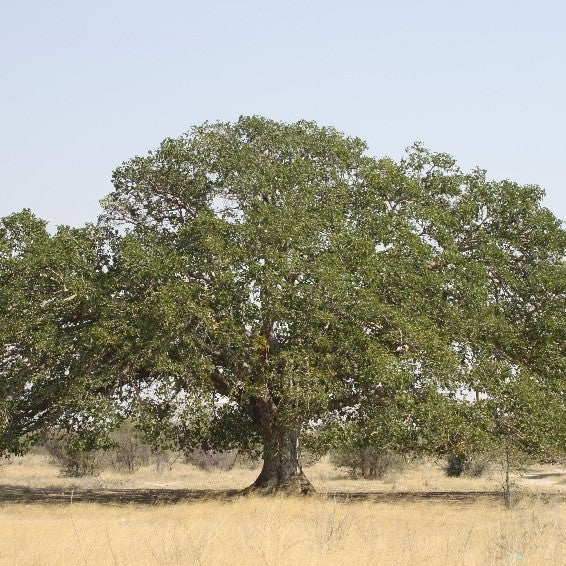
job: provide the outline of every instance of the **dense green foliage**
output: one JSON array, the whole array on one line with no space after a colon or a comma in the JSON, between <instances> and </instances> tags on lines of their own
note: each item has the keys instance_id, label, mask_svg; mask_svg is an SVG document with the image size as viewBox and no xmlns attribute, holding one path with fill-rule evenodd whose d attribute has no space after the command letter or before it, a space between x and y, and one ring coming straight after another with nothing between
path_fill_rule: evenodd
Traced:
<instances>
[{"instance_id":1,"label":"dense green foliage","mask_svg":"<svg viewBox=\"0 0 566 566\"><path fill-rule=\"evenodd\" d=\"M566 235L559 221L541 205L542 192L538 187L488 181L484 171L461 172L452 158L414 145L401 163L367 156L365 143L309 122L285 124L250 116L235 123L205 124L176 139L166 139L156 151L126 162L113 173L114 191L105 199L98 225L79 229L60 228L53 237L28 211L3 219L0 229L0 335L3 347L0 370L5 428L2 447L11 451L32 429L58 422L86 430L106 430L119 417L132 416L157 444L186 447L262 449L267 460L298 435L316 428L320 443L328 439L387 449L413 449L452 453L509 441L532 453L566 449L565 362Z\"/></svg>"},{"instance_id":2,"label":"dense green foliage","mask_svg":"<svg viewBox=\"0 0 566 566\"><path fill-rule=\"evenodd\" d=\"M62 225L53 236L47 232L45 222L37 219L28 209L0 220L0 374L1 448L9 452L20 452L35 434L49 424L63 423L70 428L80 428L84 433L86 446L100 442L101 433L113 426L119 411L111 399L113 377L105 371L102 352L96 343L96 325L108 301L108 283L104 266L108 259L101 251L103 245L95 228L73 229Z\"/></svg>"}]
</instances>

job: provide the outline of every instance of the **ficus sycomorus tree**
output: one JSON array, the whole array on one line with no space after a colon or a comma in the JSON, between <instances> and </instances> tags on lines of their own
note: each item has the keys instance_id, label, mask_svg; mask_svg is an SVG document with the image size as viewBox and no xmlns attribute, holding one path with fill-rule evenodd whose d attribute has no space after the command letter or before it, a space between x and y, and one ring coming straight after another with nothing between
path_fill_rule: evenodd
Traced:
<instances>
[{"instance_id":1,"label":"ficus sycomorus tree","mask_svg":"<svg viewBox=\"0 0 566 566\"><path fill-rule=\"evenodd\" d=\"M448 454L467 454L502 446L538 457L551 458L566 451L566 330L564 314L566 310L566 233L557 219L541 205L542 190L535 186L521 186L510 181L488 182L484 170L463 174L446 155L430 153L418 144L398 166L406 178L402 185L407 196L403 203L425 240L436 247L438 255L429 265L431 270L444 270L449 278L444 280L445 305L455 316L446 317L443 324L453 338L452 349L461 355L460 366L453 376L453 388L429 388L428 403L409 401L409 407L393 403L387 411L370 404L365 406L350 420L330 421L339 428L330 431L343 442L372 444L385 448L424 450ZM425 190L409 194L410 179L416 180ZM402 426L406 415L410 415L411 427Z\"/></svg>"},{"instance_id":2,"label":"ficus sycomorus tree","mask_svg":"<svg viewBox=\"0 0 566 566\"><path fill-rule=\"evenodd\" d=\"M257 117L245 117L234 123L205 124L176 139L166 139L155 152L127 161L113 173L114 191L103 201L102 225L118 228L120 244L116 262L115 315L107 337L122 347L122 370L137 386L140 416L154 436L176 429L182 443L203 442L215 447L261 445L264 465L254 487L265 489L310 489L300 467L300 434L324 422L345 423L353 419L367 424L367 434L448 449L455 441L448 430L432 442L426 430L437 430L441 417L462 423L471 392L479 392L486 401L473 410L474 436L496 438L502 417L532 431L523 409L532 400L531 422L544 415L543 398L557 415L564 411L563 380L564 232L552 214L540 206L541 191L535 187L489 182L481 169L462 174L451 157L414 146L400 163L368 157L364 142L310 122L284 124ZM508 401L522 390L522 414Z\"/></svg>"},{"instance_id":3,"label":"ficus sycomorus tree","mask_svg":"<svg viewBox=\"0 0 566 566\"><path fill-rule=\"evenodd\" d=\"M564 265L565 237L559 221L539 203L543 193L536 187L488 181L484 171L462 172L451 157L414 145L401 162L369 157L364 142L310 122L285 124L258 117L244 117L234 123L207 123L162 144L153 153L124 162L114 173L113 184L97 226L48 236L36 225L45 243L18 255L4 243L2 293L7 302L13 294L43 325L20 320L16 329L8 319L19 316L17 306L3 314L3 379L21 389L18 410L11 399L1 407L11 423L19 423L22 409L47 423L41 404L31 402L54 384L73 383L70 389L56 385L59 423L72 417L77 428L91 422L94 431L121 416L132 416L156 443L262 451L263 468L253 487L264 490L310 491L300 463L301 436L310 431L335 430L356 441L394 448L416 448L448 453L467 445L510 439L531 450L564 450ZM44 288L28 282L43 270L41 259L47 249L59 275ZM31 358L26 351L40 340L48 358ZM20 296L12 272L31 289ZM81 387L90 409L81 412ZM25 337L15 358L15 336ZM14 382L15 360L24 368Z\"/></svg>"},{"instance_id":4,"label":"ficus sycomorus tree","mask_svg":"<svg viewBox=\"0 0 566 566\"><path fill-rule=\"evenodd\" d=\"M106 241L94 225L79 229L60 226L55 234L50 234L45 223L28 210L0 218L0 452L21 452L34 436L49 426L59 425L84 432L85 446L96 442L116 424L124 410L112 399L117 385L114 375L104 362L106 354L97 341L97 327L109 302L109 256L105 253Z\"/></svg>"}]
</instances>

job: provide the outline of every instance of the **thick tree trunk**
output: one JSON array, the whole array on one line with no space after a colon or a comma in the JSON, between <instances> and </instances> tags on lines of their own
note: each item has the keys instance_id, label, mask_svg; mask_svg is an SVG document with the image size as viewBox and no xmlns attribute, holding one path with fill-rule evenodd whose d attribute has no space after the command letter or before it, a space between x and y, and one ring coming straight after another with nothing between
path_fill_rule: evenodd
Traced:
<instances>
[{"instance_id":1,"label":"thick tree trunk","mask_svg":"<svg viewBox=\"0 0 566 566\"><path fill-rule=\"evenodd\" d=\"M292 430L277 427L274 418L274 414L270 413L268 405L261 399L256 405L257 424L261 426L263 439L263 467L258 477L253 484L244 490L245 493L256 492L267 494L281 493L306 495L314 492L314 488L302 471L300 460L300 453L299 434L297 430Z\"/></svg>"},{"instance_id":2,"label":"thick tree trunk","mask_svg":"<svg viewBox=\"0 0 566 566\"><path fill-rule=\"evenodd\" d=\"M297 432L282 431L274 434L272 438L265 439L262 470L252 486L247 490L268 493L308 494L314 492L314 488L304 474L300 464L299 436Z\"/></svg>"}]
</instances>

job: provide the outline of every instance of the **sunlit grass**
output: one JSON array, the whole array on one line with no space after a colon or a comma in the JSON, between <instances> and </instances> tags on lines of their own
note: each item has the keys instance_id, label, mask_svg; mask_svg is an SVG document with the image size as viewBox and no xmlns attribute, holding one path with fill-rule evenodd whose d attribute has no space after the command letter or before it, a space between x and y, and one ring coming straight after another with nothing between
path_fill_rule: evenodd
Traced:
<instances>
[{"instance_id":1,"label":"sunlit grass","mask_svg":"<svg viewBox=\"0 0 566 566\"><path fill-rule=\"evenodd\" d=\"M155 507L125 506L101 506L96 504L40 505L6 505L0 508L0 563L17 565L42 564L58 565L65 564L293 564L315 565L336 564L448 564L469 565L504 564L561 565L566 555L566 507L564 503L519 505L509 511L496 504L485 502L466 504L431 502L385 504L379 503L340 503L324 500L272 499L243 499L227 502L204 502Z\"/></svg>"},{"instance_id":2,"label":"sunlit grass","mask_svg":"<svg viewBox=\"0 0 566 566\"><path fill-rule=\"evenodd\" d=\"M153 488L202 489L222 490L241 489L251 484L258 474L260 467L237 466L227 471L207 471L178 461L171 469L157 469L155 465L142 467L134 475L106 470L95 476L78 478L66 477L43 454L32 454L23 457L13 458L6 464L0 467L0 483L33 487L51 486L65 488L77 487L90 488ZM319 492L412 491L497 491L501 489L504 478L504 471L500 463L494 463L489 473L479 478L467 477L447 477L440 463L431 461L410 464L402 471L393 470L380 479L351 479L347 471L335 468L326 458L304 470ZM566 493L566 469L563 476L552 476L535 480L523 478L520 474L514 474L513 481L519 489L529 491L551 491ZM556 469L548 466L539 470Z\"/></svg>"},{"instance_id":3,"label":"sunlit grass","mask_svg":"<svg viewBox=\"0 0 566 566\"><path fill-rule=\"evenodd\" d=\"M45 505L8 503L0 506L0 564L15 565L182 564L195 565L343 565L478 565L501 564L566 565L566 499L525 498L508 511L499 501L485 500L465 502L436 501L364 502L339 502L323 498L276 498L238 498L227 501L206 501L157 506L74 503ZM206 472L183 464L159 473L155 468L148 467L131 476L108 471L95 478L64 478L42 457L36 455L14 460L0 469L0 483L34 486L123 487L137 488L156 487L223 489L243 487L252 481L258 471L243 468L224 472ZM373 490L433 491L498 489L502 480L496 468L489 478L446 478L439 466L428 463L412 467L401 474L392 474L379 481L354 481L324 461L306 471L320 491ZM565 490L560 477L553 477L552 484L526 483L521 489Z\"/></svg>"}]
</instances>

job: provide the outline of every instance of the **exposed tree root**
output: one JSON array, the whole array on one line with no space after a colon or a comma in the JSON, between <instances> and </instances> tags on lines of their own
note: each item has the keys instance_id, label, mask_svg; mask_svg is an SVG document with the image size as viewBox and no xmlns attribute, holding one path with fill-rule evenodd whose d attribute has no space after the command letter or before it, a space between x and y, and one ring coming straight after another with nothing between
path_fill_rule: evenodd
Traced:
<instances>
[{"instance_id":1,"label":"exposed tree root","mask_svg":"<svg viewBox=\"0 0 566 566\"><path fill-rule=\"evenodd\" d=\"M314 487L304 474L295 474L283 481L278 481L275 479L265 481L261 480L261 476L251 485L239 492L243 495L298 495L305 496L314 494L316 491Z\"/></svg>"}]
</instances>

